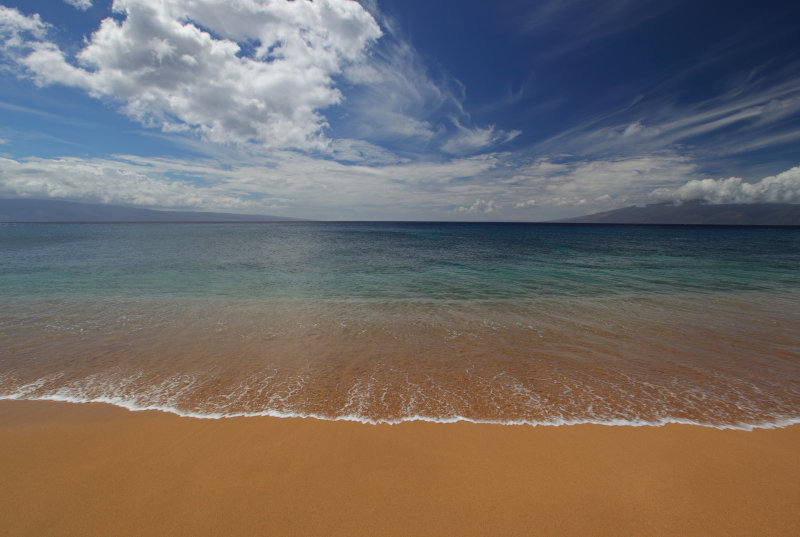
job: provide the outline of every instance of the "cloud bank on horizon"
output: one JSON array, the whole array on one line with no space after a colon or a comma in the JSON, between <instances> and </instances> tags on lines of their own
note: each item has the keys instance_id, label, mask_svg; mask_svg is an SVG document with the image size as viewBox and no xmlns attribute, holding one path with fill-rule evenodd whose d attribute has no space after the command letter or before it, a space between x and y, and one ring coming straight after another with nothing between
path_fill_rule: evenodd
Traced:
<instances>
[{"instance_id":1,"label":"cloud bank on horizon","mask_svg":"<svg viewBox=\"0 0 800 537\"><path fill-rule=\"evenodd\" d=\"M800 8L785 2L745 3L734 8L723 2L604 0L546 0L525 4L512 0L473 6L449 0L439 2L350 0L79 0L0 0L0 140L0 197L54 198L152 207L261 212L309 218L343 219L544 220L657 201L705 200L712 203L800 202L800 42Z\"/></svg>"}]
</instances>

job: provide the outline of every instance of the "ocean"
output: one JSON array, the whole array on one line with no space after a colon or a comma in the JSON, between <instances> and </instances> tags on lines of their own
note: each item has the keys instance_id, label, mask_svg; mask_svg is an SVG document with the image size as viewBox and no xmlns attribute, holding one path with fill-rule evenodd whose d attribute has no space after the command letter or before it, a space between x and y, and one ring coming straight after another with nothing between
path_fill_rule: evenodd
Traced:
<instances>
[{"instance_id":1,"label":"ocean","mask_svg":"<svg viewBox=\"0 0 800 537\"><path fill-rule=\"evenodd\" d=\"M589 423L621 425L697 424L721 428L778 427L800 422L800 229L461 223L289 223L253 224L0 224L0 398L110 403L132 409L156 409L192 417L271 416L386 423L420 420L542 425Z\"/></svg>"}]
</instances>

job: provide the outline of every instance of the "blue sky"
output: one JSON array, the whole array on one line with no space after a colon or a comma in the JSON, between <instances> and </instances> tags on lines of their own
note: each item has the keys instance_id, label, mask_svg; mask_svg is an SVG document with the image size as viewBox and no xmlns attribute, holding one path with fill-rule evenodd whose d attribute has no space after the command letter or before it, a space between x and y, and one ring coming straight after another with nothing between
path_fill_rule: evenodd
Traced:
<instances>
[{"instance_id":1,"label":"blue sky","mask_svg":"<svg viewBox=\"0 0 800 537\"><path fill-rule=\"evenodd\" d=\"M638 204L704 199L712 203L800 202L800 6L795 2L695 2L672 0L421 1L283 0L0 0L0 196L65 199L171 209L214 210L325 219L498 220L548 220Z\"/></svg>"}]
</instances>

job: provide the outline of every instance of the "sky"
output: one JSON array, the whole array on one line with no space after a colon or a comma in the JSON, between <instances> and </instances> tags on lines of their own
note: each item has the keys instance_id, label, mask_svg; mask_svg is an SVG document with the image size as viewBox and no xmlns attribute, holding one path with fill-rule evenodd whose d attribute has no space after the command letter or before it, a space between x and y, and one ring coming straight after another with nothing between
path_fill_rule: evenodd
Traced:
<instances>
[{"instance_id":1,"label":"sky","mask_svg":"<svg viewBox=\"0 0 800 537\"><path fill-rule=\"evenodd\" d=\"M637 205L702 199L710 203L800 202L800 1L577 0L99 0L0 0L0 197L73 200L175 210L205 210L331 220L396 220L543 221Z\"/></svg>"}]
</instances>

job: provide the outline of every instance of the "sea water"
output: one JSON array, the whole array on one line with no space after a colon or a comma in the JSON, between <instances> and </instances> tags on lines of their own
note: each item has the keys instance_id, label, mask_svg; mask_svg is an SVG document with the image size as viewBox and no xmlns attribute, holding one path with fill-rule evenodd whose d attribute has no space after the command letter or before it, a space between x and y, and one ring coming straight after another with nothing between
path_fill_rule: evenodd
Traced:
<instances>
[{"instance_id":1,"label":"sea water","mask_svg":"<svg viewBox=\"0 0 800 537\"><path fill-rule=\"evenodd\" d=\"M783 426L800 420L800 229L511 224L397 223L289 223L253 224L0 224L0 398L108 402L133 409L159 409L189 416L214 418L247 415L294 416L395 423L410 420L543 424L594 423L641 425L676 422L740 428Z\"/></svg>"}]
</instances>

